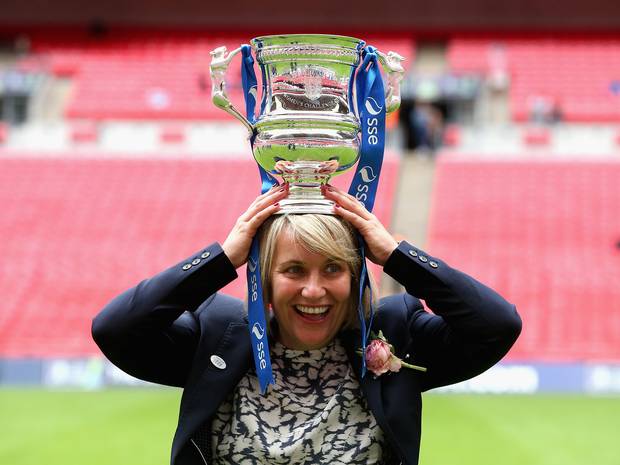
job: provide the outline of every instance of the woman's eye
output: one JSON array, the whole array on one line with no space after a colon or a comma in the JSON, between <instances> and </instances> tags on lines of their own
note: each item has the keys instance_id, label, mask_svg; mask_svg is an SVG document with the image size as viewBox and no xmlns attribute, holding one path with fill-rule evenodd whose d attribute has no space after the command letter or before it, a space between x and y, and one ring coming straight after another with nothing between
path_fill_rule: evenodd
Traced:
<instances>
[{"instance_id":1,"label":"woman's eye","mask_svg":"<svg viewBox=\"0 0 620 465\"><path fill-rule=\"evenodd\" d=\"M299 274L303 272L303 270L301 266L297 265L293 265L286 268L284 269L285 273L294 274Z\"/></svg>"},{"instance_id":2,"label":"woman's eye","mask_svg":"<svg viewBox=\"0 0 620 465\"><path fill-rule=\"evenodd\" d=\"M326 271L329 273L336 273L342 271L343 267L340 264L336 263L329 263L326 267Z\"/></svg>"}]
</instances>

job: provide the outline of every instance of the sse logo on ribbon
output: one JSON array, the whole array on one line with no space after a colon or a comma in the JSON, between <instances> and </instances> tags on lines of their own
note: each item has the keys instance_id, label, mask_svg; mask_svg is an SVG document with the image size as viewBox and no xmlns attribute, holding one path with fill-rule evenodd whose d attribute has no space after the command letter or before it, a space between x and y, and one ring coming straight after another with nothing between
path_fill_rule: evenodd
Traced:
<instances>
[{"instance_id":1,"label":"sse logo on ribbon","mask_svg":"<svg viewBox=\"0 0 620 465\"><path fill-rule=\"evenodd\" d=\"M365 166L359 170L359 173L362 179L365 183L369 183L373 181L377 178L377 176L374 172L371 166Z\"/></svg>"},{"instance_id":2,"label":"sse logo on ribbon","mask_svg":"<svg viewBox=\"0 0 620 465\"><path fill-rule=\"evenodd\" d=\"M366 120L366 135L368 144L372 146L377 145L379 141L378 132L379 134L379 120L376 116L380 114L383 110L383 107L377 103L375 99L371 97L368 97L365 102L365 109L374 117L368 117Z\"/></svg>"},{"instance_id":3,"label":"sse logo on ribbon","mask_svg":"<svg viewBox=\"0 0 620 465\"><path fill-rule=\"evenodd\" d=\"M247 265L250 276L249 283L249 294L250 302L257 302L259 297L258 292L258 277L256 272L258 263L254 257L250 256L247 261Z\"/></svg>"},{"instance_id":4,"label":"sse logo on ribbon","mask_svg":"<svg viewBox=\"0 0 620 465\"><path fill-rule=\"evenodd\" d=\"M374 172L371 166L365 166L358 171L359 177L360 177L362 182L359 182L356 187L355 198L359 201L366 207L366 202L368 198L368 193L370 188L369 185L370 184L377 179L377 175Z\"/></svg>"},{"instance_id":5,"label":"sse logo on ribbon","mask_svg":"<svg viewBox=\"0 0 620 465\"><path fill-rule=\"evenodd\" d=\"M255 348L258 360L258 364L261 370L265 370L267 367L266 355L265 350L265 344L262 340L265 334L265 330L257 321L252 327L251 331L253 335L258 341Z\"/></svg>"},{"instance_id":6,"label":"sse logo on ribbon","mask_svg":"<svg viewBox=\"0 0 620 465\"><path fill-rule=\"evenodd\" d=\"M253 273L256 271L257 264L256 260L252 257L250 257L249 256L247 265L248 267L250 272Z\"/></svg>"},{"instance_id":7,"label":"sse logo on ribbon","mask_svg":"<svg viewBox=\"0 0 620 465\"><path fill-rule=\"evenodd\" d=\"M252 328L252 332L257 339L262 339L265 333L265 331L263 327L258 322L254 324Z\"/></svg>"},{"instance_id":8,"label":"sse logo on ribbon","mask_svg":"<svg viewBox=\"0 0 620 465\"><path fill-rule=\"evenodd\" d=\"M378 115L383 109L383 107L377 103L377 101L372 97L368 97L365 102L365 107L368 112L369 113L374 116Z\"/></svg>"}]
</instances>

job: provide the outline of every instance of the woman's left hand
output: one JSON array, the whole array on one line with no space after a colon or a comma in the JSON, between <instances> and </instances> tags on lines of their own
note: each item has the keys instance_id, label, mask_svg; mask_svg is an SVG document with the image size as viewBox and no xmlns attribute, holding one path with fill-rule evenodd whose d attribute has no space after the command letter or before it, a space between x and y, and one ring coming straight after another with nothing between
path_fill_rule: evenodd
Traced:
<instances>
[{"instance_id":1,"label":"woman's left hand","mask_svg":"<svg viewBox=\"0 0 620 465\"><path fill-rule=\"evenodd\" d=\"M348 221L358 230L363 237L366 243L368 258L374 263L383 266L391 254L398 246L398 242L394 238L386 229L374 214L370 213L359 200L347 193L331 185L322 186L322 192L326 198L335 202L334 212L339 216Z\"/></svg>"}]
</instances>

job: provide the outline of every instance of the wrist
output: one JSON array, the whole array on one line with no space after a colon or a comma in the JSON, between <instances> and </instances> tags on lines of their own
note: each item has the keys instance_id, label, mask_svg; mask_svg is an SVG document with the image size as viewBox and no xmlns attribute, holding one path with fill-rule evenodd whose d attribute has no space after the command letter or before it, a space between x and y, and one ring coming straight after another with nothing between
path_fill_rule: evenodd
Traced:
<instances>
[{"instance_id":1,"label":"wrist","mask_svg":"<svg viewBox=\"0 0 620 465\"><path fill-rule=\"evenodd\" d=\"M382 264L382 265L386 265L385 264L389 258L399 246L399 242L394 240L387 249L388 251Z\"/></svg>"},{"instance_id":2,"label":"wrist","mask_svg":"<svg viewBox=\"0 0 620 465\"><path fill-rule=\"evenodd\" d=\"M225 242L221 247L224 253L228 259L234 267L236 269L243 265L244 262L243 259L234 253L234 248Z\"/></svg>"}]
</instances>

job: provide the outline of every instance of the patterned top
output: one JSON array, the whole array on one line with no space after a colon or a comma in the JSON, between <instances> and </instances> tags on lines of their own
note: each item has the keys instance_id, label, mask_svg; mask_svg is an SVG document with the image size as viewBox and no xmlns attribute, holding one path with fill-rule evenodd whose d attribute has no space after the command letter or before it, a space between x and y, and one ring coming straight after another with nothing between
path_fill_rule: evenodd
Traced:
<instances>
[{"instance_id":1,"label":"patterned top","mask_svg":"<svg viewBox=\"0 0 620 465\"><path fill-rule=\"evenodd\" d=\"M384 452L384 435L366 404L359 384L353 373L344 348L337 339L324 348L309 351L289 350L279 343L273 344L271 356L275 385L269 387L268 395L262 396L259 391L258 379L254 373L249 373L241 380L236 389L219 408L211 425L211 451L213 464L347 464L384 464L389 460Z\"/></svg>"}]
</instances>

